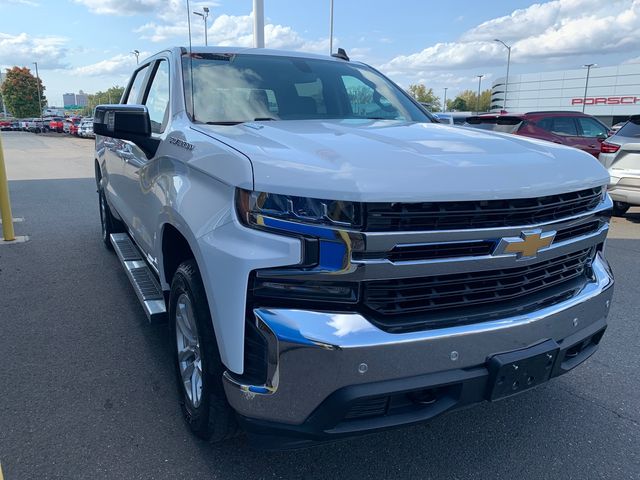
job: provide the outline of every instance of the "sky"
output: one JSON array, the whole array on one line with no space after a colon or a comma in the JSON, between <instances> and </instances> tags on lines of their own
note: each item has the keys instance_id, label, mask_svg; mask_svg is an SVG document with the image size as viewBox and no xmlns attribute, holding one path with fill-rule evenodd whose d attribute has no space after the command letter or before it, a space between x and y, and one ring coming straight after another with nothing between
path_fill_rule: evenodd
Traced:
<instances>
[{"instance_id":1,"label":"sky","mask_svg":"<svg viewBox=\"0 0 640 480\"><path fill-rule=\"evenodd\" d=\"M478 89L478 75L484 75L482 88L490 88L493 81L506 74L507 49L493 40L497 37L512 47L510 74L580 68L585 62L605 66L640 62L640 0L556 0L538 3L521 0L392 0L334 0L334 49L343 46L351 58L373 65L405 88L414 83L423 83L442 98L446 87L449 99L464 89ZM90 93L117 85L124 86L136 63L132 50L140 50L142 58L169 46L188 45L186 0L0 0L0 69L16 65L32 67L36 61L50 106L61 106L63 93L83 91ZM329 0L265 0L265 47L329 54ZM191 0L191 11L201 11L204 6L209 7L208 31L209 45L252 45L252 0ZM191 14L193 45L204 45L204 26L202 18Z\"/></svg>"}]
</instances>

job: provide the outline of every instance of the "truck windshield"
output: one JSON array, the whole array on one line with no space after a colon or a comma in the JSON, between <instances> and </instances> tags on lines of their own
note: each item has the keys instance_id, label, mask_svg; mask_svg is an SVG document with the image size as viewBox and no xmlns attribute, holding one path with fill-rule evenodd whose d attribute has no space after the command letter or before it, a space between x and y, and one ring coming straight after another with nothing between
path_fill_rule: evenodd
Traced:
<instances>
[{"instance_id":1,"label":"truck windshield","mask_svg":"<svg viewBox=\"0 0 640 480\"><path fill-rule=\"evenodd\" d=\"M397 87L371 68L351 62L281 56L246 54L218 54L193 52L192 57L192 73L188 54L183 56L183 75L187 109L192 119L197 122L216 124L234 124L249 121L327 119L363 119L398 120L416 122L431 122L429 116L416 105ZM191 78L193 78L193 103L191 99Z\"/></svg>"}]
</instances>

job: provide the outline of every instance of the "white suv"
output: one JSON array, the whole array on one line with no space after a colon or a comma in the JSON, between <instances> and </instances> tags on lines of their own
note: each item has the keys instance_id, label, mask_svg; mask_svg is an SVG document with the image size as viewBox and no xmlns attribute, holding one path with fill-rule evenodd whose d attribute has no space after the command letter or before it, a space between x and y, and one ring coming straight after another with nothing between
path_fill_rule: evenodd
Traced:
<instances>
[{"instance_id":1,"label":"white suv","mask_svg":"<svg viewBox=\"0 0 640 480\"><path fill-rule=\"evenodd\" d=\"M631 206L640 206L640 115L633 115L616 133L601 144L601 152L598 160L608 169L610 175L609 192L614 202L614 214L621 216L625 214Z\"/></svg>"}]
</instances>

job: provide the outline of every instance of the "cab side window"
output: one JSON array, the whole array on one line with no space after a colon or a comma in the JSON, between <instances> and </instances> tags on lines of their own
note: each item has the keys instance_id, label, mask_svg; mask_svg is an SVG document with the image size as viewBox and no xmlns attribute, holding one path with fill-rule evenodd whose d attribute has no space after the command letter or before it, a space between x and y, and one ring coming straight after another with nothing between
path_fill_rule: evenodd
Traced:
<instances>
[{"instance_id":1,"label":"cab side window","mask_svg":"<svg viewBox=\"0 0 640 480\"><path fill-rule=\"evenodd\" d=\"M168 122L169 108L169 69L167 60L161 60L157 65L144 103L147 107L150 119L152 133L158 134L163 133Z\"/></svg>"},{"instance_id":2,"label":"cab side window","mask_svg":"<svg viewBox=\"0 0 640 480\"><path fill-rule=\"evenodd\" d=\"M127 97L124 103L127 104L139 104L140 102L142 89L144 80L146 76L148 69L148 64L134 73L134 77L128 92Z\"/></svg>"}]
</instances>

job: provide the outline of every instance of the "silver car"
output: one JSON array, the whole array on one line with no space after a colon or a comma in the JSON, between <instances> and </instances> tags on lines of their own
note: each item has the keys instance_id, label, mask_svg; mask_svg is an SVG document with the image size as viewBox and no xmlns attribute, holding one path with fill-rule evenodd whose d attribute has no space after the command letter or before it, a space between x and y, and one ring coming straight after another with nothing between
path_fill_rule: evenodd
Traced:
<instances>
[{"instance_id":1,"label":"silver car","mask_svg":"<svg viewBox=\"0 0 640 480\"><path fill-rule=\"evenodd\" d=\"M87 119L83 119L80 124L78 128L78 136L86 138L92 138L95 136L93 130L93 121L92 117Z\"/></svg>"},{"instance_id":2,"label":"silver car","mask_svg":"<svg viewBox=\"0 0 640 480\"><path fill-rule=\"evenodd\" d=\"M623 216L631 206L640 206L640 115L633 115L616 133L601 144L600 162L608 169L610 176L610 181L608 188L610 195L614 201L614 215Z\"/></svg>"}]
</instances>

